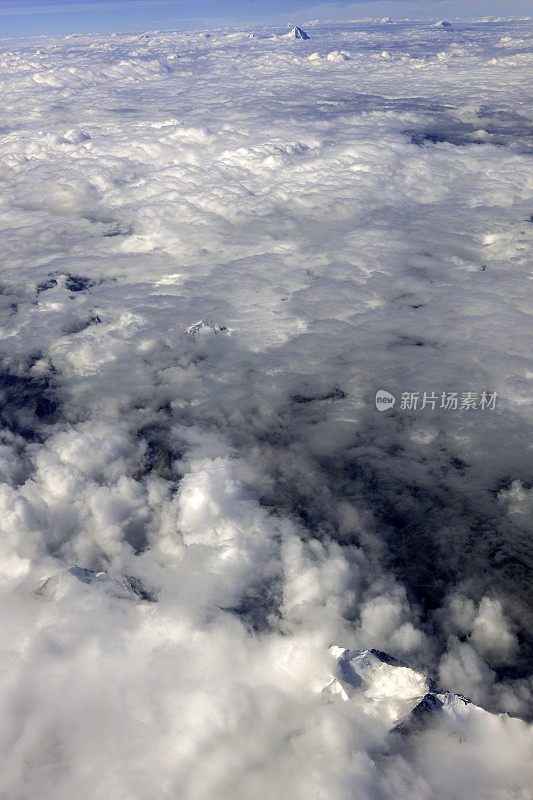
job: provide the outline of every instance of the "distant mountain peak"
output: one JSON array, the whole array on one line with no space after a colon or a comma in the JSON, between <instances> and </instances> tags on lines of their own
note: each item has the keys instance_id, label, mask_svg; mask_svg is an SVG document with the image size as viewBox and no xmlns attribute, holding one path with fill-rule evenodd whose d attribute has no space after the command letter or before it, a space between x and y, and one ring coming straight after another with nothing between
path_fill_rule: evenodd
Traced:
<instances>
[{"instance_id":1,"label":"distant mountain peak","mask_svg":"<svg viewBox=\"0 0 533 800\"><path fill-rule=\"evenodd\" d=\"M109 595L122 599L146 600L151 601L155 599L149 591L145 590L140 581L136 578L124 575L111 575L107 572L88 569L73 565L59 573L45 578L36 590L37 595L50 599L61 597L80 584L93 588L99 588Z\"/></svg>"},{"instance_id":2,"label":"distant mountain peak","mask_svg":"<svg viewBox=\"0 0 533 800\"><path fill-rule=\"evenodd\" d=\"M210 333L216 335L223 333L229 334L228 328L225 326L221 326L209 319L204 318L191 325L186 330L184 334L196 341L198 338L206 333Z\"/></svg>"},{"instance_id":3,"label":"distant mountain peak","mask_svg":"<svg viewBox=\"0 0 533 800\"><path fill-rule=\"evenodd\" d=\"M286 34L286 38L306 40L310 40L310 37L304 30L297 26L295 26L290 33Z\"/></svg>"}]
</instances>

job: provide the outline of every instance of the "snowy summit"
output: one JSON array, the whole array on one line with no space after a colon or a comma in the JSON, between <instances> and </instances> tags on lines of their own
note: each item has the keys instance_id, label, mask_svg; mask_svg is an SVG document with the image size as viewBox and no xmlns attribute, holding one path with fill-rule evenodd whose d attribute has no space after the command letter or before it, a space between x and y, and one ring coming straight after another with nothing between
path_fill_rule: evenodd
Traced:
<instances>
[{"instance_id":1,"label":"snowy summit","mask_svg":"<svg viewBox=\"0 0 533 800\"><path fill-rule=\"evenodd\" d=\"M302 29L296 26L292 30L292 31L284 36L284 38L294 39L309 40L310 36Z\"/></svg>"},{"instance_id":2,"label":"snowy summit","mask_svg":"<svg viewBox=\"0 0 533 800\"><path fill-rule=\"evenodd\" d=\"M490 714L460 694L437 690L432 681L386 653L376 650L351 650L332 645L330 652L336 660L336 671L322 691L327 695L339 695L343 700L355 703L364 713L381 720L388 728L407 733L417 722L421 724L435 713L442 713L451 719L455 727L468 726L468 715L472 713L490 718Z\"/></svg>"}]
</instances>

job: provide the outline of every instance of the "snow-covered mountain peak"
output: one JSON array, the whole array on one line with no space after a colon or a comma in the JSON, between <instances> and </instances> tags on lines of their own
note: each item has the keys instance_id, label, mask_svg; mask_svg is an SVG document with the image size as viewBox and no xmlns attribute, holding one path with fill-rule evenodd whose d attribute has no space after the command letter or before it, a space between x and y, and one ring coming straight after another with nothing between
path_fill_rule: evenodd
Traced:
<instances>
[{"instance_id":1,"label":"snow-covered mountain peak","mask_svg":"<svg viewBox=\"0 0 533 800\"><path fill-rule=\"evenodd\" d=\"M229 334L228 329L224 326L220 326L216 323L210 320L204 318L188 327L185 334L195 340L196 340L202 335L206 333L216 334L223 333Z\"/></svg>"},{"instance_id":2,"label":"snow-covered mountain peak","mask_svg":"<svg viewBox=\"0 0 533 800\"><path fill-rule=\"evenodd\" d=\"M111 575L105 571L97 571L84 568L75 565L57 574L45 578L36 590L38 595L51 599L57 599L71 593L81 584L90 587L99 587L107 594L119 599L148 600L154 599L144 589L137 579L122 575Z\"/></svg>"},{"instance_id":3,"label":"snow-covered mountain peak","mask_svg":"<svg viewBox=\"0 0 533 800\"><path fill-rule=\"evenodd\" d=\"M352 650L333 645L329 650L336 663L335 673L322 691L326 695L332 696L339 695L343 700L354 704L364 713L379 720L391 730L404 734L418 731L429 723L437 724L455 736L459 736L461 741L468 736L474 720L490 721L506 715L495 715L476 705L461 694L438 690L432 680L384 652L377 650Z\"/></svg>"},{"instance_id":4,"label":"snow-covered mountain peak","mask_svg":"<svg viewBox=\"0 0 533 800\"><path fill-rule=\"evenodd\" d=\"M430 721L449 726L454 730L461 730L471 715L491 718L495 716L474 704L463 695L446 691L439 692L432 680L385 653L378 650L352 650L333 645L329 650L336 663L335 673L322 691L327 695L340 695L342 700L351 702L366 714L379 719L392 730L407 733Z\"/></svg>"},{"instance_id":5,"label":"snow-covered mountain peak","mask_svg":"<svg viewBox=\"0 0 533 800\"><path fill-rule=\"evenodd\" d=\"M310 36L302 29L296 25L289 33L284 35L284 38L304 40L309 40Z\"/></svg>"},{"instance_id":6,"label":"snow-covered mountain peak","mask_svg":"<svg viewBox=\"0 0 533 800\"><path fill-rule=\"evenodd\" d=\"M432 686L430 681L420 673L404 665L392 657L377 650L351 650L333 645L329 650L337 662L335 674L324 690L328 694L340 694L344 700L351 700L361 707L364 712L381 719L392 726L412 711L431 690Z\"/></svg>"}]
</instances>

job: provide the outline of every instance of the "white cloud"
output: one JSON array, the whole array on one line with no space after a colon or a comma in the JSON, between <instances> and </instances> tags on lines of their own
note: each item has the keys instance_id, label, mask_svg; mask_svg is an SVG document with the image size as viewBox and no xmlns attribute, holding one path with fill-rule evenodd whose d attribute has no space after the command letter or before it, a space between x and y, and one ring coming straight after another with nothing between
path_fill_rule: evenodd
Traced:
<instances>
[{"instance_id":1,"label":"white cloud","mask_svg":"<svg viewBox=\"0 0 533 800\"><path fill-rule=\"evenodd\" d=\"M527 120L523 107L528 35L521 22L456 25L447 38L426 24L313 25L311 43L213 32L209 38L169 32L140 36L80 37L1 45L0 74L4 105L0 143L4 267L0 276L1 361L0 388L0 593L5 622L0 635L3 668L1 793L13 800L84 798L316 798L381 798L438 796L445 781L451 797L527 798L529 729L523 721L496 716L489 726L474 720L465 744L448 728L400 738L350 704L325 702L316 692L328 681L330 644L382 649L493 711L531 718L530 656L523 644L532 632L527 612L529 467L525 432L528 428L527 254L530 241ZM401 410L401 392L498 392L495 411ZM396 394L395 411L377 414L373 403L378 388ZM451 778L443 772L445 762L458 766Z\"/></svg>"}]
</instances>

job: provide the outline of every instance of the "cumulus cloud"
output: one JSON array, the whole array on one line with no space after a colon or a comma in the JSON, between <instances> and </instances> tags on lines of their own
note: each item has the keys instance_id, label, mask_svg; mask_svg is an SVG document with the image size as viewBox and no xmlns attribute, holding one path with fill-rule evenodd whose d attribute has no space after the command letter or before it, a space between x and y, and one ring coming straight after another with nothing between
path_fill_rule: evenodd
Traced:
<instances>
[{"instance_id":1,"label":"cumulus cloud","mask_svg":"<svg viewBox=\"0 0 533 800\"><path fill-rule=\"evenodd\" d=\"M5 108L0 140L4 266L0 278L0 588L4 621L0 638L3 668L0 794L11 800L85 798L328 798L378 798L450 796L527 799L532 706L529 524L532 486L527 447L529 357L526 284L531 227L527 167L530 148L524 102L528 33L519 22L455 24L446 36L426 23L312 25L312 42L212 31L210 36L174 32L2 42L0 76ZM384 650L449 691L467 695L479 706L459 735L450 722L392 735L384 721L321 691L330 678L330 644ZM450 393L497 394L495 408L445 408L439 398ZM373 403L380 388L395 395L395 407L381 414ZM403 393L419 393L417 409L402 402ZM421 408L424 392L439 399Z\"/></svg>"}]
</instances>

